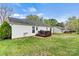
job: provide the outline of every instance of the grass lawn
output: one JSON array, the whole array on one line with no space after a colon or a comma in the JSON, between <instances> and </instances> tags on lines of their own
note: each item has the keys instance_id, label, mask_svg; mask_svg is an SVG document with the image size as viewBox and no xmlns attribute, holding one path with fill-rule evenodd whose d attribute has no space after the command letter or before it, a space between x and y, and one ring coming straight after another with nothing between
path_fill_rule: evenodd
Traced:
<instances>
[{"instance_id":1,"label":"grass lawn","mask_svg":"<svg viewBox=\"0 0 79 59\"><path fill-rule=\"evenodd\" d=\"M7 55L12 56L20 56L23 55L21 56L26 55L29 56L27 55L31 56L33 55L34 56L40 55L41 56L47 56L45 55L50 56L72 56L70 55L75 56L79 56L79 35L73 34L56 34L54 35L53 35L49 37L44 38L40 37L29 37L17 39L11 40L4 40L0 41L0 55L3 56L1 55L5 56L3 55L9 56Z\"/></svg>"}]
</instances>

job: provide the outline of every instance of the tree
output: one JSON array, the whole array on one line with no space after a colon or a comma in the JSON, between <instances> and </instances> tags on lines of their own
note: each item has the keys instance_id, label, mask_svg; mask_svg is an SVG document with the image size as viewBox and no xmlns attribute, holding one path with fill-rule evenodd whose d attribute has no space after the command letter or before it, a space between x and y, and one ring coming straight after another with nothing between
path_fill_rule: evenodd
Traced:
<instances>
[{"instance_id":1,"label":"tree","mask_svg":"<svg viewBox=\"0 0 79 59\"><path fill-rule=\"evenodd\" d=\"M57 23L56 27L57 26L64 28L65 25L62 21L61 23Z\"/></svg>"},{"instance_id":2,"label":"tree","mask_svg":"<svg viewBox=\"0 0 79 59\"><path fill-rule=\"evenodd\" d=\"M79 33L79 19L76 21L78 21L77 24L77 30L76 31L78 35Z\"/></svg>"},{"instance_id":3,"label":"tree","mask_svg":"<svg viewBox=\"0 0 79 59\"><path fill-rule=\"evenodd\" d=\"M1 4L0 7L0 23L1 21L0 30L0 38L3 39L7 38L11 38L11 27L8 22L9 22L8 17L11 16L13 10L6 5L5 4Z\"/></svg>"},{"instance_id":4,"label":"tree","mask_svg":"<svg viewBox=\"0 0 79 59\"><path fill-rule=\"evenodd\" d=\"M67 19L69 20L65 23L67 24L65 25L68 30L77 32L79 27L79 19L76 17L74 16Z\"/></svg>"},{"instance_id":5,"label":"tree","mask_svg":"<svg viewBox=\"0 0 79 59\"><path fill-rule=\"evenodd\" d=\"M56 26L57 22L58 23L56 19L45 19L44 22L45 23L50 26L50 32L52 30L51 27ZM53 28L53 32L54 34L54 30Z\"/></svg>"},{"instance_id":6,"label":"tree","mask_svg":"<svg viewBox=\"0 0 79 59\"><path fill-rule=\"evenodd\" d=\"M0 37L1 41L3 39L11 39L11 33L12 35L11 26L9 25L10 24L5 21L1 24L0 29Z\"/></svg>"},{"instance_id":7,"label":"tree","mask_svg":"<svg viewBox=\"0 0 79 59\"><path fill-rule=\"evenodd\" d=\"M58 23L56 19L44 19L44 21L47 25L52 26L56 26L57 22Z\"/></svg>"},{"instance_id":8,"label":"tree","mask_svg":"<svg viewBox=\"0 0 79 59\"><path fill-rule=\"evenodd\" d=\"M12 9L5 5L1 5L0 8L0 20L2 24L4 21L4 20L8 22L8 17L11 16L12 12Z\"/></svg>"},{"instance_id":9,"label":"tree","mask_svg":"<svg viewBox=\"0 0 79 59\"><path fill-rule=\"evenodd\" d=\"M30 15L25 17L27 18L25 19L33 20L37 20L35 21L40 20L40 17L36 15Z\"/></svg>"}]
</instances>

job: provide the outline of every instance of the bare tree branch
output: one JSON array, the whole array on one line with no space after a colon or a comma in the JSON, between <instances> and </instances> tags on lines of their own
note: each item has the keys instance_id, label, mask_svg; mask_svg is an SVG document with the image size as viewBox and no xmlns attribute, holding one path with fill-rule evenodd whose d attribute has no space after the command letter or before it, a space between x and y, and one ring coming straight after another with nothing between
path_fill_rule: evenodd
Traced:
<instances>
[{"instance_id":1,"label":"bare tree branch","mask_svg":"<svg viewBox=\"0 0 79 59\"><path fill-rule=\"evenodd\" d=\"M2 24L4 20L5 21L8 21L8 17L11 16L13 10L7 6L6 5L2 6L4 5L0 5L0 19Z\"/></svg>"}]
</instances>

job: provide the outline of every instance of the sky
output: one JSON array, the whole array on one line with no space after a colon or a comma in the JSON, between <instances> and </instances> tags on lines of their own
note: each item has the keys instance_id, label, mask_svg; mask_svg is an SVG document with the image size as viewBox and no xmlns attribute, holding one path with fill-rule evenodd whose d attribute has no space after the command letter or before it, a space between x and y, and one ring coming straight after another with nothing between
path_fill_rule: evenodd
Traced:
<instances>
[{"instance_id":1,"label":"sky","mask_svg":"<svg viewBox=\"0 0 79 59\"><path fill-rule=\"evenodd\" d=\"M68 18L74 16L75 16L79 17L79 3L6 3L8 4L4 3L7 7L8 6L13 9L13 13L12 13L11 17L21 18L25 18L25 16L33 14L31 15L38 15L40 17L47 18L45 19L53 18L57 20L59 22L63 22L67 21ZM0 3L0 5L1 5L1 4Z\"/></svg>"}]
</instances>

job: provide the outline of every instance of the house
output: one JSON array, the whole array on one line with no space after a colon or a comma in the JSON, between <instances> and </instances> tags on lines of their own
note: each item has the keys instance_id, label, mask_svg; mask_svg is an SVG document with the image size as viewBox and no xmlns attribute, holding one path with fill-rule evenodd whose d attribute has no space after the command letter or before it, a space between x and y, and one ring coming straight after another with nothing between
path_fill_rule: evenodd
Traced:
<instances>
[{"instance_id":1,"label":"house","mask_svg":"<svg viewBox=\"0 0 79 59\"><path fill-rule=\"evenodd\" d=\"M52 27L52 33L63 33L64 29L62 27L54 26L56 27Z\"/></svg>"},{"instance_id":2,"label":"house","mask_svg":"<svg viewBox=\"0 0 79 59\"><path fill-rule=\"evenodd\" d=\"M42 30L46 31L50 31L50 27L45 24L41 21L30 20L26 19L21 19L13 18L9 17L9 22L12 28L12 38L16 38L23 37L36 35L38 32L38 31Z\"/></svg>"},{"instance_id":3,"label":"house","mask_svg":"<svg viewBox=\"0 0 79 59\"><path fill-rule=\"evenodd\" d=\"M50 26L49 26L45 24L40 20L38 21L25 19L21 19L9 17L8 19L9 21L10 26L11 24L12 30L12 38L17 38L29 36L33 36L37 34L39 30L40 31L41 30L46 31L50 31ZM51 30L52 33L63 33L61 29L57 27L52 27Z\"/></svg>"}]
</instances>

